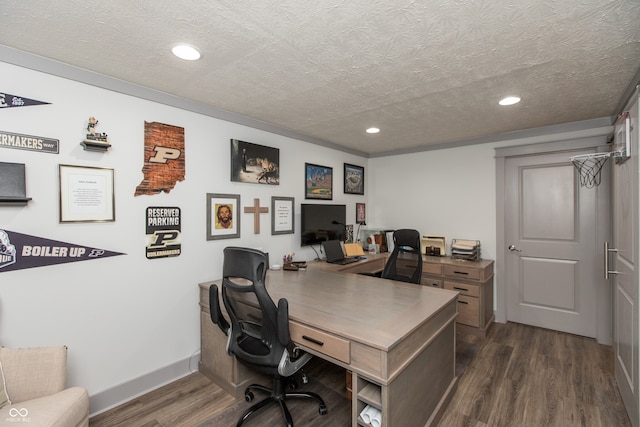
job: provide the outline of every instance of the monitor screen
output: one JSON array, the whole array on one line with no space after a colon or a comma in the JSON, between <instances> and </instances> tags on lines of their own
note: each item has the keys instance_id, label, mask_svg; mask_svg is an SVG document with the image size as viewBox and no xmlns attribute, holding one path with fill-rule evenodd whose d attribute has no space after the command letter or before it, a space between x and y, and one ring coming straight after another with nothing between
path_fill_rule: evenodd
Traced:
<instances>
[{"instance_id":1,"label":"monitor screen","mask_svg":"<svg viewBox=\"0 0 640 427\"><path fill-rule=\"evenodd\" d=\"M346 236L346 205L326 204L301 204L301 246L319 244L324 241L331 240L339 240L344 241Z\"/></svg>"}]
</instances>

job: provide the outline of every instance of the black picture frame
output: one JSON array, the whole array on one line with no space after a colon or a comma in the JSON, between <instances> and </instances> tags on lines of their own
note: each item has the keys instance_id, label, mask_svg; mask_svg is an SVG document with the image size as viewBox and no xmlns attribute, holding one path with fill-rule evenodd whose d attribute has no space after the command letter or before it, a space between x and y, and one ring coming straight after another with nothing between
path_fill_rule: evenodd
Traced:
<instances>
[{"instance_id":1,"label":"black picture frame","mask_svg":"<svg viewBox=\"0 0 640 427\"><path fill-rule=\"evenodd\" d=\"M352 164L344 163L344 194L364 195L364 167Z\"/></svg>"},{"instance_id":2,"label":"black picture frame","mask_svg":"<svg viewBox=\"0 0 640 427\"><path fill-rule=\"evenodd\" d=\"M235 139L231 139L231 151L230 168L231 174L230 178L232 182L254 183L258 184L279 185L280 181L279 174L279 149L243 141Z\"/></svg>"},{"instance_id":3,"label":"black picture frame","mask_svg":"<svg viewBox=\"0 0 640 427\"><path fill-rule=\"evenodd\" d=\"M309 163L305 163L305 199L333 200L333 168Z\"/></svg>"}]
</instances>

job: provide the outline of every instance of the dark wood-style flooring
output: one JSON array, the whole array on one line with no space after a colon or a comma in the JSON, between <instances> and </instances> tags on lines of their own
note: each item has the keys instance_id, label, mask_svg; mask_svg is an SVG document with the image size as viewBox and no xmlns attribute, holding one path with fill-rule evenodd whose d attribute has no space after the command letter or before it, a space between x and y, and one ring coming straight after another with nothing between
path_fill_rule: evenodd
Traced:
<instances>
[{"instance_id":1,"label":"dark wood-style flooring","mask_svg":"<svg viewBox=\"0 0 640 427\"><path fill-rule=\"evenodd\" d=\"M591 339L514 323L492 325L485 340L470 336L458 336L457 351L457 369L460 375L457 388L438 426L442 427L459 426L493 427L510 426L610 426L625 427L631 425L624 408L613 377L613 353L611 347L601 345ZM90 427L121 426L158 427L195 426L217 416L238 402L201 374L194 373L90 419ZM307 372L313 380L318 380L342 393L344 384L336 379L336 371L318 361ZM334 426L351 425L348 419L333 419Z\"/></svg>"}]
</instances>

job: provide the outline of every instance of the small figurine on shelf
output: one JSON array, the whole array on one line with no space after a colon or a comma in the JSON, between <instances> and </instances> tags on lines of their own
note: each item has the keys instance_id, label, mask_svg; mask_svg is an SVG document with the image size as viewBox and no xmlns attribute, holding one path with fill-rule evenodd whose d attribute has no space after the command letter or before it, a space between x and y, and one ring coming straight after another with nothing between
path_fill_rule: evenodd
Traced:
<instances>
[{"instance_id":1,"label":"small figurine on shelf","mask_svg":"<svg viewBox=\"0 0 640 427\"><path fill-rule=\"evenodd\" d=\"M103 133L95 132L95 128L99 121L93 116L89 118L87 128L88 134L87 132L85 140L81 143L86 150L91 151L105 151L111 146L107 139L107 134Z\"/></svg>"}]
</instances>

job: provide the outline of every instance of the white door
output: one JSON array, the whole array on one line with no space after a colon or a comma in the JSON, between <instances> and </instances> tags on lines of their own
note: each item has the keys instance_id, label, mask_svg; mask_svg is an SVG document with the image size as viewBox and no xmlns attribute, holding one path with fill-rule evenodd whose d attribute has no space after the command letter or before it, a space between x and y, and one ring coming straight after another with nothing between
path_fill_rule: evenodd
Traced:
<instances>
[{"instance_id":1,"label":"white door","mask_svg":"<svg viewBox=\"0 0 640 427\"><path fill-rule=\"evenodd\" d=\"M620 164L615 164L614 159L609 159L613 163L613 241L611 245L610 269L617 272L610 275L614 294L614 335L615 377L626 408L633 426L639 426L638 402L640 397L639 388L639 365L638 342L639 338L638 321L639 310L638 303L638 274L637 270L638 254L638 227L639 223L638 210L639 197L638 192L638 148L638 106L637 102L631 111L631 158Z\"/></svg>"},{"instance_id":2,"label":"white door","mask_svg":"<svg viewBox=\"0 0 640 427\"><path fill-rule=\"evenodd\" d=\"M515 157L506 160L505 169L505 239L509 249L506 254L505 270L507 291L507 320L596 338L596 275L601 275L602 271L596 271L596 248L602 250L602 243L596 243L596 189L580 187L577 171L569 159L573 155L582 154L591 151L574 151Z\"/></svg>"}]
</instances>

